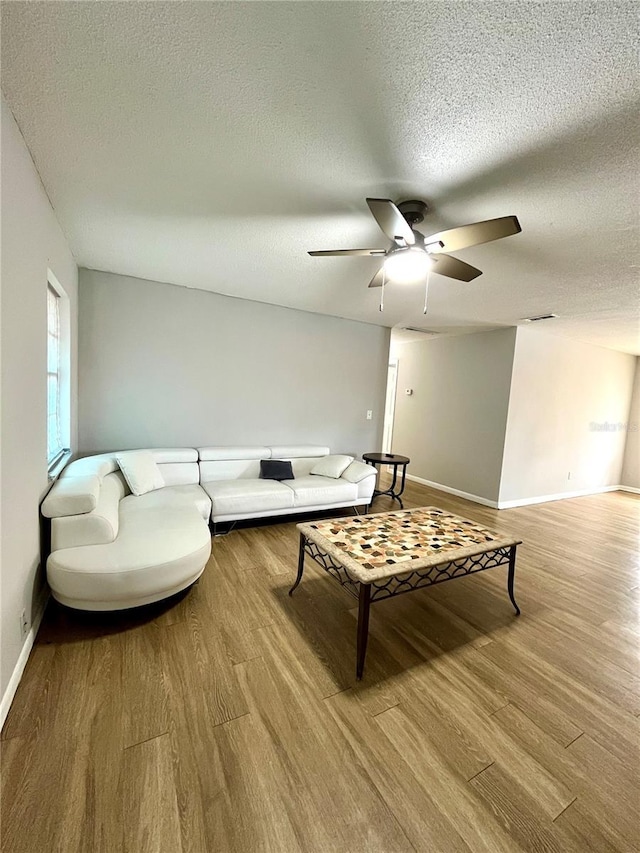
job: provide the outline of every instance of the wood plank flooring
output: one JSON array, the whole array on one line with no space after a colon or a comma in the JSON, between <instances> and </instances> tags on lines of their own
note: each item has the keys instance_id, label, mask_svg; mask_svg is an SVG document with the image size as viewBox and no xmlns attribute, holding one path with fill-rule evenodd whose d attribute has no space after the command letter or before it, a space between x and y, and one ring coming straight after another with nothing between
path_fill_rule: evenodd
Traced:
<instances>
[{"instance_id":1,"label":"wood plank flooring","mask_svg":"<svg viewBox=\"0 0 640 853\"><path fill-rule=\"evenodd\" d=\"M293 521L248 527L214 539L212 558L200 582L181 598L129 614L75 614L51 603L2 734L2 850L8 853L255 853L409 853L517 853L523 851L626 853L640 849L640 784L639 557L640 497L612 493L498 512L412 483L407 486L406 506L436 505L525 540L518 553L516 595L523 614L516 619L506 593L506 569L502 567L374 605L365 678L354 681L356 602L310 561L294 598L286 596L296 570L298 535ZM387 498L378 498L374 511L396 508Z\"/></svg>"}]
</instances>

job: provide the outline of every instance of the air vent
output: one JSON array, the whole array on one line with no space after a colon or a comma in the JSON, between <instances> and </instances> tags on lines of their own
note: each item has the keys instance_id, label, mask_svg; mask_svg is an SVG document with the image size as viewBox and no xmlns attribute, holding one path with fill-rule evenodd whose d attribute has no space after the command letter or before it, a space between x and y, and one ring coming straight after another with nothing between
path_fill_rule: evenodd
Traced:
<instances>
[{"instance_id":1,"label":"air vent","mask_svg":"<svg viewBox=\"0 0 640 853\"><path fill-rule=\"evenodd\" d=\"M524 318L522 322L529 323L552 319L557 317L557 315L553 313L546 314L528 318Z\"/></svg>"},{"instance_id":2,"label":"air vent","mask_svg":"<svg viewBox=\"0 0 640 853\"><path fill-rule=\"evenodd\" d=\"M439 332L427 329L415 327L401 327L401 331L408 331L432 336L440 334Z\"/></svg>"}]
</instances>

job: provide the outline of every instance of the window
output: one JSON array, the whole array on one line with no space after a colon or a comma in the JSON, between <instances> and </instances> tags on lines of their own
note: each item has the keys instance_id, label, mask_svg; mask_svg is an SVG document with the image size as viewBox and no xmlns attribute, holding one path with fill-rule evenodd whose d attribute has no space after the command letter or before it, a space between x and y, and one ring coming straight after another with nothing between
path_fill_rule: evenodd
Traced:
<instances>
[{"instance_id":1,"label":"window","mask_svg":"<svg viewBox=\"0 0 640 853\"><path fill-rule=\"evenodd\" d=\"M50 273L47 288L47 460L49 469L53 468L68 451L70 440L70 382L68 301L66 295L53 276Z\"/></svg>"},{"instance_id":2,"label":"window","mask_svg":"<svg viewBox=\"0 0 640 853\"><path fill-rule=\"evenodd\" d=\"M48 330L47 353L47 457L49 465L53 464L63 452L64 446L62 441L60 388L61 384L60 333L60 297L49 283L47 290L47 324Z\"/></svg>"}]
</instances>

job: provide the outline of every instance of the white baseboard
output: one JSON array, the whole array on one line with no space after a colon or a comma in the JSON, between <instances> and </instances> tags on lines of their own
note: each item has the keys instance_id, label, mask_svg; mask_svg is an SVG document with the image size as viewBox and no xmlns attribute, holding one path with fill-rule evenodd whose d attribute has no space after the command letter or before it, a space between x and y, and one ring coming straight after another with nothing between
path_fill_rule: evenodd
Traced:
<instances>
[{"instance_id":1,"label":"white baseboard","mask_svg":"<svg viewBox=\"0 0 640 853\"><path fill-rule=\"evenodd\" d=\"M633 493L640 494L640 488L616 485L548 495L504 501L493 501L480 496L469 493L407 473L407 479L440 491L454 495L482 505L498 509L506 509L532 505L559 500L586 496L621 490Z\"/></svg>"},{"instance_id":2,"label":"white baseboard","mask_svg":"<svg viewBox=\"0 0 640 853\"><path fill-rule=\"evenodd\" d=\"M4 724L23 674L39 628L41 623L49 596L47 594L43 598L33 617L31 628L27 634L24 641L23 646L4 694L0 703L0 731Z\"/></svg>"},{"instance_id":3,"label":"white baseboard","mask_svg":"<svg viewBox=\"0 0 640 853\"><path fill-rule=\"evenodd\" d=\"M616 485L614 486L601 487L541 496L517 499L508 501L498 501L498 508L503 509L519 507L560 500L599 494L607 492L618 491L621 487Z\"/></svg>"},{"instance_id":4,"label":"white baseboard","mask_svg":"<svg viewBox=\"0 0 640 853\"><path fill-rule=\"evenodd\" d=\"M498 508L498 503L480 496L469 493L435 482L407 473L406 478L410 480L437 490L457 496L468 500L477 503L494 508Z\"/></svg>"}]
</instances>

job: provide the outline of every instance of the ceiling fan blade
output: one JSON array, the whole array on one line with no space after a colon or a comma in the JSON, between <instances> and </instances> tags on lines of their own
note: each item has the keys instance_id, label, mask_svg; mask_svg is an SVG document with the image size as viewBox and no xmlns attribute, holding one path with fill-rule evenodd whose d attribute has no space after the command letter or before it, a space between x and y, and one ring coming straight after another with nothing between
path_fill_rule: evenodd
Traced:
<instances>
[{"instance_id":1,"label":"ceiling fan blade","mask_svg":"<svg viewBox=\"0 0 640 853\"><path fill-rule=\"evenodd\" d=\"M516 216L507 216L462 226L437 233L425 238L425 245L427 249L432 244L440 243L440 248L448 252L455 251L509 236L519 233L521 228Z\"/></svg>"},{"instance_id":2,"label":"ceiling fan blade","mask_svg":"<svg viewBox=\"0 0 640 853\"><path fill-rule=\"evenodd\" d=\"M307 253L312 256L383 256L386 254L386 250L382 249L342 249L340 250L332 250L310 251Z\"/></svg>"},{"instance_id":3,"label":"ceiling fan blade","mask_svg":"<svg viewBox=\"0 0 640 853\"><path fill-rule=\"evenodd\" d=\"M482 271L454 257L444 254L433 254L429 256L434 263L432 272L462 281L468 282L476 278L482 274Z\"/></svg>"},{"instance_id":4,"label":"ceiling fan blade","mask_svg":"<svg viewBox=\"0 0 640 853\"><path fill-rule=\"evenodd\" d=\"M381 267L372 279L368 286L371 288L377 287L381 287L383 283L383 267Z\"/></svg>"},{"instance_id":5,"label":"ceiling fan blade","mask_svg":"<svg viewBox=\"0 0 640 853\"><path fill-rule=\"evenodd\" d=\"M397 243L405 243L412 246L415 242L415 236L409 224L395 204L390 199L381 199L367 198L366 201L373 215L382 231L392 240Z\"/></svg>"}]
</instances>

